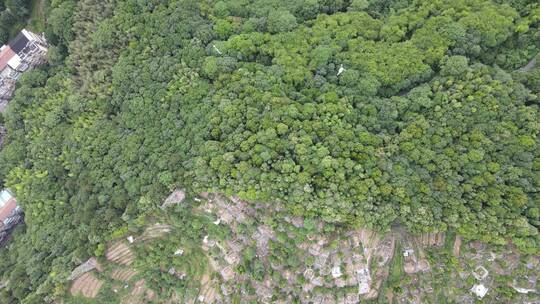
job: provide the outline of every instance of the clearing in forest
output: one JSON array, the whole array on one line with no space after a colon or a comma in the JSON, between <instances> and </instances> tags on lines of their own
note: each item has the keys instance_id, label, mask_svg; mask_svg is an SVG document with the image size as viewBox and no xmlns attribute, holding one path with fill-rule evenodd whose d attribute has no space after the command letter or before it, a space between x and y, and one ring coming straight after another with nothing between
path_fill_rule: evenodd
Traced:
<instances>
[{"instance_id":1,"label":"clearing in forest","mask_svg":"<svg viewBox=\"0 0 540 304\"><path fill-rule=\"evenodd\" d=\"M127 268L116 268L111 274L111 278L115 280L126 282L130 280L133 276L137 274L137 272L131 269Z\"/></svg>"},{"instance_id":2,"label":"clearing in forest","mask_svg":"<svg viewBox=\"0 0 540 304\"><path fill-rule=\"evenodd\" d=\"M100 289L103 284L103 282L95 277L92 273L89 272L84 274L74 281L70 291L72 295L82 294L84 297L91 298L95 298L99 292Z\"/></svg>"},{"instance_id":3,"label":"clearing in forest","mask_svg":"<svg viewBox=\"0 0 540 304\"><path fill-rule=\"evenodd\" d=\"M110 246L106 253L106 256L107 260L117 263L129 266L133 261L135 257L132 251L126 244L122 242L119 242L115 244L111 246Z\"/></svg>"}]
</instances>

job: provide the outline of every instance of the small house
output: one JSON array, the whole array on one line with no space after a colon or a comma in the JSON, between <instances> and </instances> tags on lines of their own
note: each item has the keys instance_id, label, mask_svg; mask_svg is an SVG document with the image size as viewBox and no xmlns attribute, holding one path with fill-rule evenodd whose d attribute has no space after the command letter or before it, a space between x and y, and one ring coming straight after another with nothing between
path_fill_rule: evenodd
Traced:
<instances>
[{"instance_id":1,"label":"small house","mask_svg":"<svg viewBox=\"0 0 540 304\"><path fill-rule=\"evenodd\" d=\"M46 55L48 48L47 43L43 35L38 35L27 30L23 29L18 35L0 48L0 112L5 107L11 98L17 81L22 73L46 62Z\"/></svg>"},{"instance_id":2,"label":"small house","mask_svg":"<svg viewBox=\"0 0 540 304\"><path fill-rule=\"evenodd\" d=\"M12 193L9 189L5 189L0 192L0 245L2 245L8 240L11 230L18 224L23 221L24 217L22 210L18 205L16 199Z\"/></svg>"}]
</instances>

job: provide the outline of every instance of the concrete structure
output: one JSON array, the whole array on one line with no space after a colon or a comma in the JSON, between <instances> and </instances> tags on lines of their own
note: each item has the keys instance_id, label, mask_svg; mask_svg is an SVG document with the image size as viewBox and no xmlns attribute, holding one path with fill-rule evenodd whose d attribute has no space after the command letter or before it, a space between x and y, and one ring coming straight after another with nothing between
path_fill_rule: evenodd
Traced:
<instances>
[{"instance_id":1,"label":"concrete structure","mask_svg":"<svg viewBox=\"0 0 540 304\"><path fill-rule=\"evenodd\" d=\"M487 293L488 292L488 288L487 288L482 284L477 284L479 285L475 285L471 288L471 292L475 294L478 298L478 299L482 299Z\"/></svg>"},{"instance_id":2,"label":"concrete structure","mask_svg":"<svg viewBox=\"0 0 540 304\"><path fill-rule=\"evenodd\" d=\"M5 189L0 192L0 246L4 245L7 241L12 230L15 226L24 220L24 216L21 208L18 206L15 198L9 189Z\"/></svg>"},{"instance_id":3,"label":"concrete structure","mask_svg":"<svg viewBox=\"0 0 540 304\"><path fill-rule=\"evenodd\" d=\"M35 34L25 29L23 29L16 37L0 48L0 111L4 111L3 110L11 98L17 81L22 73L46 62L45 56L48 50L48 46L44 36Z\"/></svg>"},{"instance_id":4,"label":"concrete structure","mask_svg":"<svg viewBox=\"0 0 540 304\"><path fill-rule=\"evenodd\" d=\"M477 266L473 272L472 273L473 276L478 280L483 280L487 277L489 273L487 269L485 267L481 266Z\"/></svg>"},{"instance_id":5,"label":"concrete structure","mask_svg":"<svg viewBox=\"0 0 540 304\"><path fill-rule=\"evenodd\" d=\"M333 277L334 278L338 278L342 276L342 272L341 271L340 266L334 266L331 271L331 273Z\"/></svg>"}]
</instances>

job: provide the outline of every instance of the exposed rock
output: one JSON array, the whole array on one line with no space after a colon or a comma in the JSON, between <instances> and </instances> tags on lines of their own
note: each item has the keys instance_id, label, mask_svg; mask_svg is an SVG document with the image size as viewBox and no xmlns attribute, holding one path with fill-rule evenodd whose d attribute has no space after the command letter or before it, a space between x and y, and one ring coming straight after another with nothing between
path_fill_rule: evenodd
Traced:
<instances>
[{"instance_id":1,"label":"exposed rock","mask_svg":"<svg viewBox=\"0 0 540 304\"><path fill-rule=\"evenodd\" d=\"M178 204L183 202L186 196L184 190L178 189L174 191L173 191L166 199L164 203L162 204L161 208L164 209L171 205Z\"/></svg>"},{"instance_id":2,"label":"exposed rock","mask_svg":"<svg viewBox=\"0 0 540 304\"><path fill-rule=\"evenodd\" d=\"M98 270L101 270L101 268L95 257L93 257L89 259L84 263L74 269L68 278L69 281L76 279L85 273L94 269L99 268Z\"/></svg>"}]
</instances>

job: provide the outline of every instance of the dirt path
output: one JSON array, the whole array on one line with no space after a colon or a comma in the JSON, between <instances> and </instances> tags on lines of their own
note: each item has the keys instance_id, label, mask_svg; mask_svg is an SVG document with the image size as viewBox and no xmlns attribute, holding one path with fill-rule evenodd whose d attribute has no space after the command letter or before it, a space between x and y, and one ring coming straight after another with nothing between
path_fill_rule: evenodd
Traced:
<instances>
[{"instance_id":1,"label":"dirt path","mask_svg":"<svg viewBox=\"0 0 540 304\"><path fill-rule=\"evenodd\" d=\"M453 255L456 257L458 257L460 253L460 249L462 241L461 237L458 234L454 242L453 249Z\"/></svg>"},{"instance_id":2,"label":"dirt path","mask_svg":"<svg viewBox=\"0 0 540 304\"><path fill-rule=\"evenodd\" d=\"M533 69L536 65L537 61L537 59L540 55L540 53L539 53L528 62L528 64L518 69L519 73L520 72L526 73Z\"/></svg>"}]
</instances>

